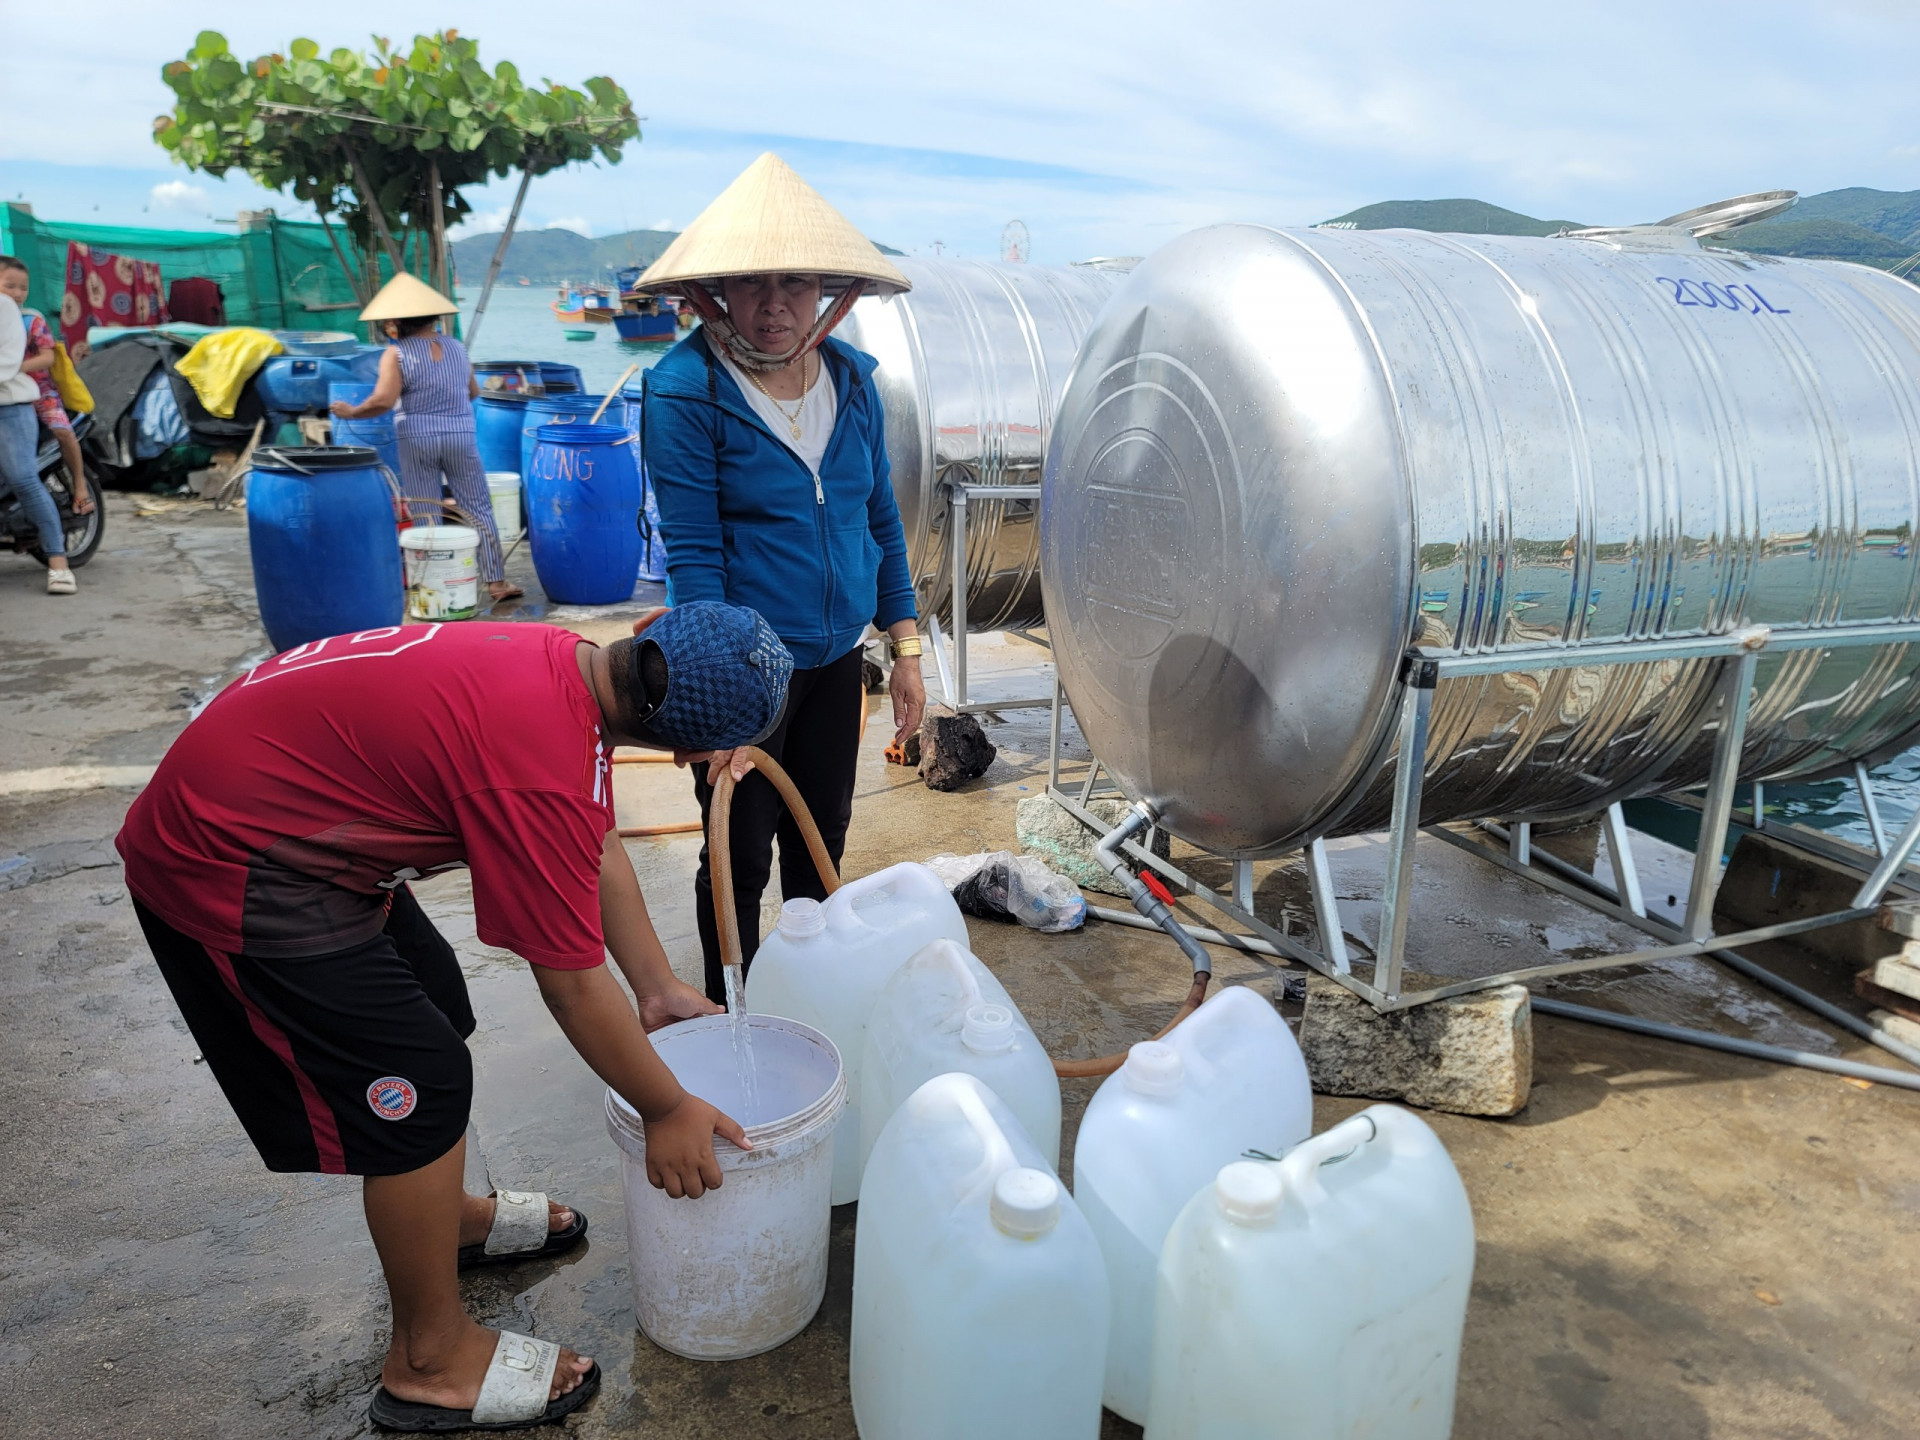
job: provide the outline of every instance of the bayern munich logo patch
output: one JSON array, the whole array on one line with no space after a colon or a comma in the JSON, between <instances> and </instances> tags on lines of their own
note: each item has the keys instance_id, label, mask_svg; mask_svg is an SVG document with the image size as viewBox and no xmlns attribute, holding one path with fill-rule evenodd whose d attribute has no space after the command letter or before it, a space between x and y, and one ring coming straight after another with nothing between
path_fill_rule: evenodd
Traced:
<instances>
[{"instance_id":1,"label":"bayern munich logo patch","mask_svg":"<svg viewBox=\"0 0 1920 1440\"><path fill-rule=\"evenodd\" d=\"M390 1076L375 1080L368 1088L367 1100L375 1115L388 1121L400 1121L413 1113L417 1103L417 1093L412 1083L402 1077Z\"/></svg>"}]
</instances>

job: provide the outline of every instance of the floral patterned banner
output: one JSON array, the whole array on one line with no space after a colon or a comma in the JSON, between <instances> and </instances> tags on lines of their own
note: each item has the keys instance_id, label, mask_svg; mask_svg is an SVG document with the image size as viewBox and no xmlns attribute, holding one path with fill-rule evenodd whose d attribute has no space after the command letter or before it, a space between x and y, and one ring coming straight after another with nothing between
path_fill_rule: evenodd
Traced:
<instances>
[{"instance_id":1,"label":"floral patterned banner","mask_svg":"<svg viewBox=\"0 0 1920 1440\"><path fill-rule=\"evenodd\" d=\"M68 242L66 287L61 309L61 323L64 341L71 347L86 338L91 326L145 326L163 323L168 319L158 264L117 255L76 242Z\"/></svg>"}]
</instances>

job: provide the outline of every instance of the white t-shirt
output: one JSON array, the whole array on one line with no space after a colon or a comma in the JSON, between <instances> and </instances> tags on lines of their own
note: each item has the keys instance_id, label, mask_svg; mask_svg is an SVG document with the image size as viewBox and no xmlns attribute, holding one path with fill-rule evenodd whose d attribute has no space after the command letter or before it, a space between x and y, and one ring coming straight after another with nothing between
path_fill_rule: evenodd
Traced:
<instances>
[{"instance_id":1,"label":"white t-shirt","mask_svg":"<svg viewBox=\"0 0 1920 1440\"><path fill-rule=\"evenodd\" d=\"M826 360L816 350L814 358L817 370L796 415L796 401L777 402L755 385L745 370L723 354L719 357L748 402L773 435L797 455L816 478L835 423L837 411L837 395ZM801 430L798 440L792 434L796 420Z\"/></svg>"}]
</instances>

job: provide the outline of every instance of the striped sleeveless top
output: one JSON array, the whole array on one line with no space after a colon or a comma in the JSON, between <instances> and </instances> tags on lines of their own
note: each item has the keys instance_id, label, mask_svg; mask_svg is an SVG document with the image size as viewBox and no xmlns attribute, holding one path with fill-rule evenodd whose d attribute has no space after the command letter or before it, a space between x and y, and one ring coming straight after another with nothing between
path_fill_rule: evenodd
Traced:
<instances>
[{"instance_id":1,"label":"striped sleeveless top","mask_svg":"<svg viewBox=\"0 0 1920 1440\"><path fill-rule=\"evenodd\" d=\"M401 436L424 436L473 431L475 425L469 390L471 365L463 344L450 336L424 332L389 342L398 353L402 378L401 396L395 413L396 433ZM432 359L432 347L437 341L442 359Z\"/></svg>"}]
</instances>

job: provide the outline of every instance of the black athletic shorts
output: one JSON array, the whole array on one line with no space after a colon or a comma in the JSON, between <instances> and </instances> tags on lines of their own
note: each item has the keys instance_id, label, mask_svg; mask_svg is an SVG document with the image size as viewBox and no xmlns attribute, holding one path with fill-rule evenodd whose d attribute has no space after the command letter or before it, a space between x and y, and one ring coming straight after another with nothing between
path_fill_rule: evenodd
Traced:
<instances>
[{"instance_id":1,"label":"black athletic shorts","mask_svg":"<svg viewBox=\"0 0 1920 1440\"><path fill-rule=\"evenodd\" d=\"M456 955L405 886L395 889L385 930L366 943L325 955L288 960L218 952L175 930L135 900L135 909L151 949L206 1062L267 1167L273 1171L387 1175L417 1170L444 1155L465 1134L472 1095L472 1068L465 1042L476 1026Z\"/></svg>"}]
</instances>

